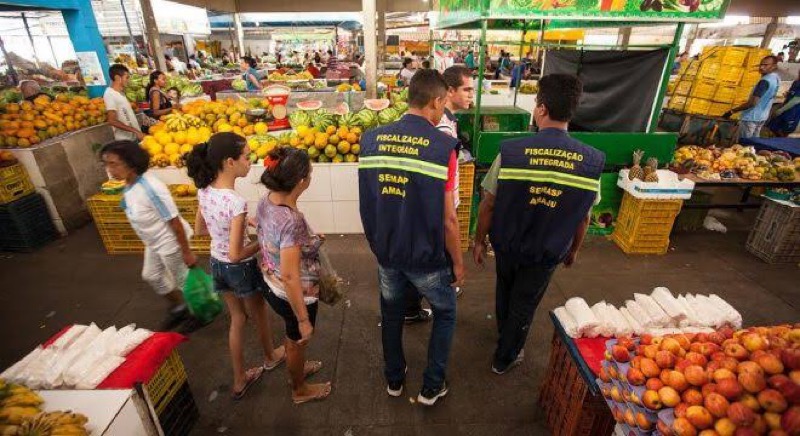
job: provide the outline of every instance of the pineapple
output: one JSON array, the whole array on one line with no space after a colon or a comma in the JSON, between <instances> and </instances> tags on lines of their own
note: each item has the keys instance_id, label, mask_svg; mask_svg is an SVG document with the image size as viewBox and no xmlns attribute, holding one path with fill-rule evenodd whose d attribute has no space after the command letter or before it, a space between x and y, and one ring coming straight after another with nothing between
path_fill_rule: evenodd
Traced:
<instances>
[{"instance_id":1,"label":"pineapple","mask_svg":"<svg viewBox=\"0 0 800 436\"><path fill-rule=\"evenodd\" d=\"M646 182L658 182L659 180L658 176L656 171L658 167L658 160L654 157L652 157L647 160L646 166L644 170L645 175L644 180Z\"/></svg>"},{"instance_id":2,"label":"pineapple","mask_svg":"<svg viewBox=\"0 0 800 436\"><path fill-rule=\"evenodd\" d=\"M633 154L633 165L629 171L629 180L639 179L642 180L644 175L641 165L640 167L641 160L644 154L643 150L636 150Z\"/></svg>"}]
</instances>

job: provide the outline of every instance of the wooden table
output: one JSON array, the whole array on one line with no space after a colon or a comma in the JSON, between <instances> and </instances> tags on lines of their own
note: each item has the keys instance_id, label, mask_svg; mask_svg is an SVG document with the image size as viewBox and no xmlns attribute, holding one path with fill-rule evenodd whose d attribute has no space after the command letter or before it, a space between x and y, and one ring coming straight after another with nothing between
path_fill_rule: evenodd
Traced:
<instances>
[{"instance_id":1,"label":"wooden table","mask_svg":"<svg viewBox=\"0 0 800 436\"><path fill-rule=\"evenodd\" d=\"M752 189L758 187L785 188L790 189L800 187L800 180L796 179L793 181L782 181L750 180L738 178L732 179L710 180L702 178L694 174L687 174L682 176L695 182L695 189L706 187L724 187L742 190L742 196L739 203L734 203L684 204L683 208L694 209L737 209L756 208L760 207L760 203L749 202Z\"/></svg>"}]
</instances>

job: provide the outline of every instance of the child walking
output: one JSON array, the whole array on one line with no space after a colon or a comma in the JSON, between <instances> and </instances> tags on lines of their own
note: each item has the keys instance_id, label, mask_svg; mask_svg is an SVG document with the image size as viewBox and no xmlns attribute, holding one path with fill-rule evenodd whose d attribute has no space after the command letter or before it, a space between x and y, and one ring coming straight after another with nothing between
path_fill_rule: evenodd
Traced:
<instances>
[{"instance_id":1,"label":"child walking","mask_svg":"<svg viewBox=\"0 0 800 436\"><path fill-rule=\"evenodd\" d=\"M272 336L272 330L264 298L267 288L255 256L260 248L258 242L251 242L247 234L247 202L234 189L235 180L248 174L250 163L248 159L249 149L244 138L236 134L229 132L214 134L207 143L196 146L187 158L188 173L199 189L198 194L199 207L195 227L197 234L211 234L211 267L215 290L221 294L230 314L229 342L234 380L232 396L235 400L241 399L249 388L267 371L273 370L285 360L285 350L283 345L275 349ZM262 365L244 370L243 340L244 330L248 316L255 319L255 326L266 358Z\"/></svg>"}]
</instances>

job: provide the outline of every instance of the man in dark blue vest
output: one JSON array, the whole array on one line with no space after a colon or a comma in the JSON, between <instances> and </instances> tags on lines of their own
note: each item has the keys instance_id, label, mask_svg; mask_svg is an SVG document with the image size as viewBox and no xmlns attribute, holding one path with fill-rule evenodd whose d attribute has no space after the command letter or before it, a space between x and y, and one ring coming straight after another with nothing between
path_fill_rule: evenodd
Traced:
<instances>
[{"instance_id":1,"label":"man in dark blue vest","mask_svg":"<svg viewBox=\"0 0 800 436\"><path fill-rule=\"evenodd\" d=\"M379 280L382 321L382 338L388 394L397 397L402 394L407 369L402 343L406 294L415 288L429 301L434 317L428 352L428 362L418 402L431 406L448 392L445 375L456 319L456 296L454 287L463 281L464 271L454 199L457 161L455 150L457 140L436 128L444 112L447 95L447 85L438 70L419 70L411 80L409 90L409 110L398 122L366 132L362 137L359 170L360 213L366 237L379 265Z\"/></svg>"},{"instance_id":2,"label":"man in dark blue vest","mask_svg":"<svg viewBox=\"0 0 800 436\"><path fill-rule=\"evenodd\" d=\"M500 153L483 181L484 197L480 205L473 258L481 266L487 249L486 238L487 232L496 255L496 316L499 338L492 365L492 372L503 374L521 362L525 343L535 311L557 266L562 263L569 268L574 262L588 227L590 208L598 200L599 180L606 159L603 153L570 137L567 131L568 124L578 105L582 91L581 82L572 75L555 74L542 77L533 116L540 131L533 136L505 141L501 145Z\"/></svg>"}]
</instances>

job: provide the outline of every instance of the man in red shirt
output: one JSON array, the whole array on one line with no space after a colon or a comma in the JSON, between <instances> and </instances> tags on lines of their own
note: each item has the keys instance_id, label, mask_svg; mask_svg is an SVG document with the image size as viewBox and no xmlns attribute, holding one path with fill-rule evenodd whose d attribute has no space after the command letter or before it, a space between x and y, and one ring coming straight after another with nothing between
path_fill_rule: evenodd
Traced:
<instances>
[{"instance_id":1,"label":"man in red shirt","mask_svg":"<svg viewBox=\"0 0 800 436\"><path fill-rule=\"evenodd\" d=\"M318 78L320 74L320 70L312 63L308 63L306 71L307 70L314 78Z\"/></svg>"}]
</instances>

